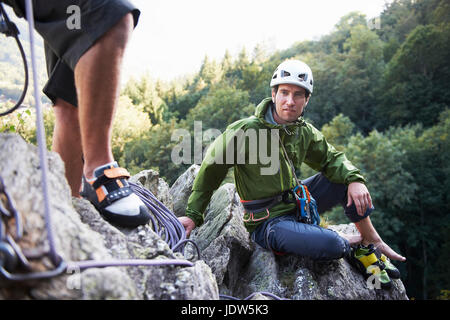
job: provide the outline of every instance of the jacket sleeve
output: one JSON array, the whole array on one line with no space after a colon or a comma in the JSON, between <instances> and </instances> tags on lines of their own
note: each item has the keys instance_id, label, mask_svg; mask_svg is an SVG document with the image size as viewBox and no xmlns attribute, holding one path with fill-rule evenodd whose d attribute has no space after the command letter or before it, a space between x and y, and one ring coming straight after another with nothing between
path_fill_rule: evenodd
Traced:
<instances>
[{"instance_id":1,"label":"jacket sleeve","mask_svg":"<svg viewBox=\"0 0 450 320\"><path fill-rule=\"evenodd\" d=\"M188 200L186 211L186 216L192 219L197 227L204 223L204 213L209 203L214 191L219 187L226 176L230 167L232 167L234 162L226 159L226 152L227 148L230 148L230 143L226 141L227 131L226 131L214 141L208 149L197 176L194 181L192 192Z\"/></svg>"},{"instance_id":2,"label":"jacket sleeve","mask_svg":"<svg viewBox=\"0 0 450 320\"><path fill-rule=\"evenodd\" d=\"M344 183L347 185L353 182L359 182L364 183L366 182L359 169L354 166L347 158L344 153L336 150L333 146L328 143L322 133L311 125L311 138L304 162L313 169L317 171L323 172L326 177L332 182L337 183Z\"/></svg>"}]
</instances>

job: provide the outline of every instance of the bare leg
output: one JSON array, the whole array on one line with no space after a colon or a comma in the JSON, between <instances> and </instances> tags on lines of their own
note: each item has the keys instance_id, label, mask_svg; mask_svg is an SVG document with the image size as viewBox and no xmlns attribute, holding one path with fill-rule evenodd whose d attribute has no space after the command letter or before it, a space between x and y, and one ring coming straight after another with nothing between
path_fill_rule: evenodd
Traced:
<instances>
[{"instance_id":1,"label":"bare leg","mask_svg":"<svg viewBox=\"0 0 450 320\"><path fill-rule=\"evenodd\" d=\"M53 135L52 151L59 153L65 165L65 174L72 192L72 196L76 197L80 197L79 193L81 184L81 179L83 166L82 161L82 153L80 129L78 118L78 109L74 106L61 99L57 99L54 106L55 120L55 125Z\"/></svg>"},{"instance_id":2,"label":"bare leg","mask_svg":"<svg viewBox=\"0 0 450 320\"><path fill-rule=\"evenodd\" d=\"M131 14L127 14L111 29L98 40L80 59L75 68L75 81L79 106L79 120L81 132L81 139L85 161L83 171L84 175L89 179L93 178L93 170L97 167L113 161L113 157L111 149L111 135L113 119L118 100L121 65L126 45L133 29L133 20Z\"/></svg>"},{"instance_id":3,"label":"bare leg","mask_svg":"<svg viewBox=\"0 0 450 320\"><path fill-rule=\"evenodd\" d=\"M393 260L404 261L407 259L400 255L390 248L381 238L378 234L371 222L370 217L367 218L355 223L356 228L358 229L363 239L362 242L363 245L367 245L371 243L376 247L389 258Z\"/></svg>"}]
</instances>

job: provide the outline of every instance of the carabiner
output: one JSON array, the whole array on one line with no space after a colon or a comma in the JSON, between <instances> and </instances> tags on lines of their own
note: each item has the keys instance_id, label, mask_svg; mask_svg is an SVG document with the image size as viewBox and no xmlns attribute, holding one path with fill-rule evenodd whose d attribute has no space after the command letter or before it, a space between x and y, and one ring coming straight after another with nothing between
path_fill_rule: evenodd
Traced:
<instances>
[{"instance_id":1,"label":"carabiner","mask_svg":"<svg viewBox=\"0 0 450 320\"><path fill-rule=\"evenodd\" d=\"M2 268L8 271L11 271L15 269L18 263L18 259L14 250L11 245L5 242L0 242L0 268Z\"/></svg>"}]
</instances>

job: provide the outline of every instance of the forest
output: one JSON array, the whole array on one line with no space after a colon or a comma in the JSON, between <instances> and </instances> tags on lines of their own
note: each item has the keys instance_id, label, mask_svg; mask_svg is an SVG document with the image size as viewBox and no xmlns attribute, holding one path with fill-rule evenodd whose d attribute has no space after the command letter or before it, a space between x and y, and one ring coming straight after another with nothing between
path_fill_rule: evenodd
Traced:
<instances>
[{"instance_id":1,"label":"forest","mask_svg":"<svg viewBox=\"0 0 450 320\"><path fill-rule=\"evenodd\" d=\"M199 72L169 82L152 78L151 74L128 80L122 88L118 110L114 121L112 146L115 159L133 174L145 169L155 169L171 185L191 164L173 164L170 153L179 142L171 136L179 128L194 133L194 121L202 121L202 131L212 128L222 131L234 121L253 114L256 106L262 99L270 95L270 78L277 65L285 59L293 58L305 61L313 71L315 87L305 114L305 119L322 131L330 143L340 150L361 170L366 179L376 210L372 216L373 223L384 241L407 258L405 263L395 263L401 272L408 296L412 299L450 299L450 268L445 264L450 262L450 209L449 205L450 171L450 2L446 0L396 0L388 4L375 23L369 23L366 16L357 12L348 13L337 22L333 31L317 40L301 41L284 50L273 50L262 44L255 47L252 52L242 51L234 57L227 50L219 62L205 55ZM9 103L20 94L21 74L20 56L14 47L1 45L0 52L0 103ZM18 132L29 142L36 143L33 109L24 108L9 116L0 119L0 131ZM54 117L50 106L45 111L45 123L48 147L50 150ZM329 223L348 223L341 208L336 208L325 215ZM315 172L304 164L299 171L300 177L306 178ZM208 141L202 141L204 149L208 146ZM41 62L44 74L45 64L41 56ZM233 182L231 171L227 182Z\"/></svg>"}]
</instances>

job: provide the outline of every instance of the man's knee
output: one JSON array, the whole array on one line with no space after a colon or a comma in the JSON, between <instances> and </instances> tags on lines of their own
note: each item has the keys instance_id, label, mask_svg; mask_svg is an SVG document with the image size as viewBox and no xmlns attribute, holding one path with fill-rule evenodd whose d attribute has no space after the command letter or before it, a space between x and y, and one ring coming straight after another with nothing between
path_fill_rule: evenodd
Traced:
<instances>
[{"instance_id":1,"label":"man's knee","mask_svg":"<svg viewBox=\"0 0 450 320\"><path fill-rule=\"evenodd\" d=\"M61 99L57 98L53 107L53 109L55 116L55 122L60 125L74 127L79 128L78 108L67 102Z\"/></svg>"},{"instance_id":2,"label":"man's knee","mask_svg":"<svg viewBox=\"0 0 450 320\"><path fill-rule=\"evenodd\" d=\"M347 240L341 237L335 232L331 230L327 230L327 235L323 239L324 243L322 249L317 251L322 251L322 255L317 258L319 260L333 260L342 258L347 255L350 249L350 246Z\"/></svg>"}]
</instances>

